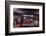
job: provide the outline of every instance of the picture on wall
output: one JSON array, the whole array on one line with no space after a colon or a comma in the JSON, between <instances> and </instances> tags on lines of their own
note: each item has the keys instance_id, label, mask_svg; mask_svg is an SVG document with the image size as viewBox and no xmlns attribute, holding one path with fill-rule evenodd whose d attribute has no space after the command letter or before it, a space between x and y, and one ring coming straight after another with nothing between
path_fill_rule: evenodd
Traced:
<instances>
[{"instance_id":1,"label":"picture on wall","mask_svg":"<svg viewBox=\"0 0 46 36\"><path fill-rule=\"evenodd\" d=\"M14 1L10 2L12 1L6 1L5 4L5 23L6 35L10 35L23 34L31 34L35 33L33 34L38 33L44 33L45 31L45 26L44 21L45 23L44 19L45 21L45 3L41 3L33 2L26 2Z\"/></svg>"}]
</instances>

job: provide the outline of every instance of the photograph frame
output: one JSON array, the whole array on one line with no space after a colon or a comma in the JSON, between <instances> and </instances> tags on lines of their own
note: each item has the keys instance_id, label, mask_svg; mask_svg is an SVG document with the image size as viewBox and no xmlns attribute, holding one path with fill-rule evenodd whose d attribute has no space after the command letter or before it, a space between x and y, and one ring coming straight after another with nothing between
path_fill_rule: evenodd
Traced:
<instances>
[{"instance_id":1,"label":"photograph frame","mask_svg":"<svg viewBox=\"0 0 46 36\"><path fill-rule=\"evenodd\" d=\"M25 34L34 34L41 33L45 33L45 3L37 2L26 2L14 1L5 1L5 34L8 35L14 35ZM30 32L31 31L27 32L19 32L9 33L9 20L10 16L9 18L10 12L9 14L10 8L9 10L10 6L9 8L10 4L15 4L16 3L22 3L33 4L40 5L44 5L42 6L43 10L42 8L43 13L42 11L43 15L42 14L43 18L43 28L42 26L43 30L42 31L38 31Z\"/></svg>"}]
</instances>

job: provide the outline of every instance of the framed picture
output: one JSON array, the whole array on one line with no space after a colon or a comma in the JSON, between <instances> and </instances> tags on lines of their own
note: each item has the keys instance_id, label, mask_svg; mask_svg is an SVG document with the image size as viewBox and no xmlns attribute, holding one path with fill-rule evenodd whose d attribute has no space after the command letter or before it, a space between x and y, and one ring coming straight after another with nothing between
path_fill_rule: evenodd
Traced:
<instances>
[{"instance_id":1,"label":"framed picture","mask_svg":"<svg viewBox=\"0 0 46 36\"><path fill-rule=\"evenodd\" d=\"M34 34L37 33L35 34L40 33L44 33L45 31L45 4L44 3L36 2L26 2L14 1L6 1L5 4L5 27L6 31L5 29L6 35L10 35L23 34Z\"/></svg>"}]
</instances>

